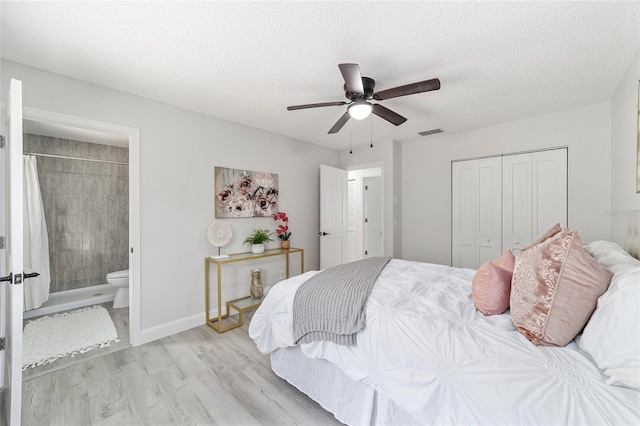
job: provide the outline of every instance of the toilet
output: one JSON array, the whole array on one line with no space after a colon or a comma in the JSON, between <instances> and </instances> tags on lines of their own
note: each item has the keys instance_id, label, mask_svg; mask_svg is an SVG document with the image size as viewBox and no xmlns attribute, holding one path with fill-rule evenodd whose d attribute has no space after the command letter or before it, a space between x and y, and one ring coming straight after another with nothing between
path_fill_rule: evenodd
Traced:
<instances>
[{"instance_id":1,"label":"toilet","mask_svg":"<svg viewBox=\"0 0 640 426\"><path fill-rule=\"evenodd\" d=\"M122 270L107 274L106 279L108 283L116 287L117 289L112 307L115 308L123 308L129 306L129 270Z\"/></svg>"}]
</instances>

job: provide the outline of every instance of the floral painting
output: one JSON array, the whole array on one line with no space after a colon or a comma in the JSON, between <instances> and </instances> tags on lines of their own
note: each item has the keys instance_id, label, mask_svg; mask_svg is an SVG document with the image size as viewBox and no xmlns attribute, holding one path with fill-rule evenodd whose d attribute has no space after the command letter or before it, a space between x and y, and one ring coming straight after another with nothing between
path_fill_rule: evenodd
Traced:
<instances>
[{"instance_id":1,"label":"floral painting","mask_svg":"<svg viewBox=\"0 0 640 426\"><path fill-rule=\"evenodd\" d=\"M215 218L251 217L266 217L273 216L278 210L278 174L258 172L220 167L215 167Z\"/></svg>"}]
</instances>

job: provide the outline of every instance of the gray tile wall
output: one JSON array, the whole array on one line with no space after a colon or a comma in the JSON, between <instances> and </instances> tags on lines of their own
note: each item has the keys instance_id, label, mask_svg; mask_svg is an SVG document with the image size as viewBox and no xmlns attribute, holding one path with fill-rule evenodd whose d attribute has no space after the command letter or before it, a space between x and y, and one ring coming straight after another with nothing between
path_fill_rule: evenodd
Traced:
<instances>
[{"instance_id":1,"label":"gray tile wall","mask_svg":"<svg viewBox=\"0 0 640 426\"><path fill-rule=\"evenodd\" d=\"M50 293L106 283L106 273L128 268L128 166L77 160L42 157L37 157L38 171L48 231L52 279ZM123 162L128 163L128 149L124 148L55 138L29 134L24 134L24 151L27 152Z\"/></svg>"}]
</instances>

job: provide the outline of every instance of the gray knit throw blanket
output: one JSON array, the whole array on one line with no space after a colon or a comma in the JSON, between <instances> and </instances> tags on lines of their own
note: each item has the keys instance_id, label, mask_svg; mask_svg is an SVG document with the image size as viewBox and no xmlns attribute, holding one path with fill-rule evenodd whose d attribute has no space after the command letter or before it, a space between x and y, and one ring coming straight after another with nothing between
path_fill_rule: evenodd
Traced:
<instances>
[{"instance_id":1,"label":"gray knit throw blanket","mask_svg":"<svg viewBox=\"0 0 640 426\"><path fill-rule=\"evenodd\" d=\"M365 326L365 305L376 279L391 257L375 257L367 259L339 265L327 269L316 274L298 288L295 294L293 308L293 336L295 344L324 340L331 341L343 345L352 345L356 343L356 333Z\"/></svg>"}]
</instances>

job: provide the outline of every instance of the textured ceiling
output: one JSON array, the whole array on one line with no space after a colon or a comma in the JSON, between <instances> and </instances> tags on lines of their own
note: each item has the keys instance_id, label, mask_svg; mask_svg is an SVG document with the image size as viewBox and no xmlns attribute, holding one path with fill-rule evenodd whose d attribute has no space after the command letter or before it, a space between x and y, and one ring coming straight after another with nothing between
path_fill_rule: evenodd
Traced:
<instances>
[{"instance_id":1,"label":"textured ceiling","mask_svg":"<svg viewBox=\"0 0 640 426\"><path fill-rule=\"evenodd\" d=\"M418 132L435 128L457 132L610 100L640 45L640 2L186 2L1 2L1 56L5 59L337 149L348 148L351 136L355 147L369 142L373 128L373 141L394 139L401 141L419 138ZM342 62L358 62L363 75L375 79L378 90L436 77L441 80L441 90L380 102L409 119L398 128L377 117L346 125L338 135L326 134L347 107L331 107L287 112L288 105L345 100L338 64Z\"/></svg>"}]
</instances>

